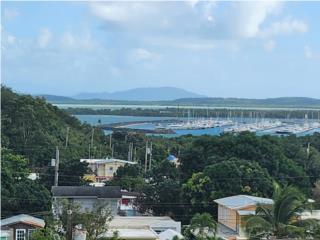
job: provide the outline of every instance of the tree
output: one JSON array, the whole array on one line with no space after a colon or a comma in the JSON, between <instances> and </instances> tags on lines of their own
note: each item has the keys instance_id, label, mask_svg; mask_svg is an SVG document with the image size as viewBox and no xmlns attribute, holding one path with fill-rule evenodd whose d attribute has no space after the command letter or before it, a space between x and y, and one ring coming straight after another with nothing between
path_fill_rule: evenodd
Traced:
<instances>
[{"instance_id":1,"label":"tree","mask_svg":"<svg viewBox=\"0 0 320 240\"><path fill-rule=\"evenodd\" d=\"M216 239L217 228L217 224L213 218L209 213L204 213L202 214L196 213L191 220L189 228L189 232L196 237L196 240L203 240Z\"/></svg>"},{"instance_id":2,"label":"tree","mask_svg":"<svg viewBox=\"0 0 320 240\"><path fill-rule=\"evenodd\" d=\"M309 236L315 234L315 230L319 224L312 220L300 220L299 215L305 210L309 208L309 203L305 197L297 188L290 186L281 187L277 184L274 184L274 191L273 200L274 202L272 206L265 206L261 205L256 208L256 215L248 217L245 224L246 231L251 239L260 239L264 237L268 239L287 238L294 238L305 239Z\"/></svg>"},{"instance_id":3,"label":"tree","mask_svg":"<svg viewBox=\"0 0 320 240\"><path fill-rule=\"evenodd\" d=\"M38 180L34 181L27 178L30 172L28 168L28 159L20 155L15 154L11 151L7 149L2 149L1 163L2 167L1 172L1 201L1 213L3 217L9 216L20 213L38 212L47 211L50 209L51 201L50 193L43 185L38 182Z\"/></svg>"},{"instance_id":4,"label":"tree","mask_svg":"<svg viewBox=\"0 0 320 240\"><path fill-rule=\"evenodd\" d=\"M98 240L106 238L102 235L108 231L108 223L112 220L112 216L111 211L107 205L101 202L96 202L90 210L82 210L79 204L69 200L64 199L56 202L55 208L57 209L57 213L61 224L62 231L59 232L65 235L68 240L71 239L71 234L76 228L81 226L82 230L86 231L86 236L88 240Z\"/></svg>"},{"instance_id":5,"label":"tree","mask_svg":"<svg viewBox=\"0 0 320 240\"><path fill-rule=\"evenodd\" d=\"M36 230L36 231L32 233L30 240L55 240L58 238L56 237L58 234L52 228L47 226L47 223L45 227L46 228L40 228ZM60 237L59 238L60 240L64 240Z\"/></svg>"},{"instance_id":6,"label":"tree","mask_svg":"<svg viewBox=\"0 0 320 240\"><path fill-rule=\"evenodd\" d=\"M315 183L315 187L312 190L313 196L314 201L315 199L315 203L316 207L320 207L320 180L319 180Z\"/></svg>"},{"instance_id":7,"label":"tree","mask_svg":"<svg viewBox=\"0 0 320 240\"><path fill-rule=\"evenodd\" d=\"M87 211L83 213L81 213L81 223L83 227L83 228L87 233L87 239L90 240L97 240L102 238L102 235L108 231L108 224L112 219L112 217L110 209L105 205L97 203L93 206L93 210L89 212L90 211Z\"/></svg>"}]
</instances>

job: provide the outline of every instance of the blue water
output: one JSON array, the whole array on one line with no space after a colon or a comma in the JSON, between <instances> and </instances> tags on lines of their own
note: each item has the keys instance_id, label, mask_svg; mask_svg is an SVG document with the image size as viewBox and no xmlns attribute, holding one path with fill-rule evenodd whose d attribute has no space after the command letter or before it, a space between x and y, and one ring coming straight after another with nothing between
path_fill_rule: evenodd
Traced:
<instances>
[{"instance_id":1,"label":"blue water","mask_svg":"<svg viewBox=\"0 0 320 240\"><path fill-rule=\"evenodd\" d=\"M105 115L75 115L81 122L85 122L95 126L101 123L102 124L108 124L122 122L145 121L160 120L173 119L177 119L172 117L151 117L131 116L127 116ZM168 137L175 137L189 134L197 136L206 134L211 135L220 135L225 127L217 127L215 128L202 129L192 130L174 130L176 134L156 134L158 135ZM138 129L147 129L151 130L155 129L155 125L151 123L144 123L140 124L137 124L126 126L127 128ZM320 129L316 129L309 131L297 135L302 136L312 134L315 132L320 132ZM257 135L263 135L267 134L280 136L269 131L256 132ZM255 120L249 119L242 119L246 122L251 122ZM109 134L113 131L105 131L105 134ZM300 122L303 120L296 120L296 122ZM239 118L237 122L241 122ZM100 119L100 123L99 122Z\"/></svg>"},{"instance_id":2,"label":"blue water","mask_svg":"<svg viewBox=\"0 0 320 240\"><path fill-rule=\"evenodd\" d=\"M101 122L101 124L109 124L121 122L143 121L161 120L168 119L175 119L171 117L151 117L131 116L127 116L107 115L73 115L76 117L82 122L85 122L94 126L99 124L99 119Z\"/></svg>"}]
</instances>

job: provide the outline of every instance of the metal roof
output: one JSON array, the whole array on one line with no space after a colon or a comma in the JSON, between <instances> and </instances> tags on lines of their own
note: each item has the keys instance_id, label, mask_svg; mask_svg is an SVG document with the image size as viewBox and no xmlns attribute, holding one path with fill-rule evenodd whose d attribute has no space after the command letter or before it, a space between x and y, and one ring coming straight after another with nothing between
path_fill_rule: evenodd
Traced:
<instances>
[{"instance_id":1,"label":"metal roof","mask_svg":"<svg viewBox=\"0 0 320 240\"><path fill-rule=\"evenodd\" d=\"M167 160L172 161L177 160L177 158L173 155L169 155L167 158Z\"/></svg>"},{"instance_id":2,"label":"metal roof","mask_svg":"<svg viewBox=\"0 0 320 240\"><path fill-rule=\"evenodd\" d=\"M179 238L177 239L182 239L184 238L183 235L178 232L171 229L168 229L164 231L159 234L159 239L162 240L169 240L174 239L172 238L176 236Z\"/></svg>"},{"instance_id":3,"label":"metal roof","mask_svg":"<svg viewBox=\"0 0 320 240\"><path fill-rule=\"evenodd\" d=\"M119 186L106 186L102 187L86 186L54 186L53 188L52 186L52 191L53 197L72 197L77 198L83 197L104 198L121 198L121 190Z\"/></svg>"},{"instance_id":4,"label":"metal roof","mask_svg":"<svg viewBox=\"0 0 320 240\"><path fill-rule=\"evenodd\" d=\"M107 233L102 234L102 236L110 238L113 236L113 232L116 231L118 234L119 239L135 239L133 240L140 239L149 239L147 240L154 239L154 240L158 239L158 235L151 229L145 228L146 229L122 228L112 228L114 229L109 229Z\"/></svg>"},{"instance_id":5,"label":"metal roof","mask_svg":"<svg viewBox=\"0 0 320 240\"><path fill-rule=\"evenodd\" d=\"M110 227L119 228L140 227L148 227L154 225L152 224L156 224L160 226L165 225L176 226L174 225L178 223L171 218L167 216L160 216L162 217L154 216L115 216L110 223Z\"/></svg>"},{"instance_id":6,"label":"metal roof","mask_svg":"<svg viewBox=\"0 0 320 240\"><path fill-rule=\"evenodd\" d=\"M80 162L85 162L91 164L103 164L117 162L127 164L138 164L135 162L124 160L112 158L111 159L107 158L105 159L80 159Z\"/></svg>"},{"instance_id":7,"label":"metal roof","mask_svg":"<svg viewBox=\"0 0 320 240\"><path fill-rule=\"evenodd\" d=\"M21 222L25 224L34 226L39 227L44 227L45 225L45 224L44 220L25 214L20 214L8 218L2 219L1 220L1 226L5 226L10 225Z\"/></svg>"},{"instance_id":8,"label":"metal roof","mask_svg":"<svg viewBox=\"0 0 320 240\"><path fill-rule=\"evenodd\" d=\"M249 210L238 210L237 212L240 216L244 216L255 215L255 211Z\"/></svg>"},{"instance_id":9,"label":"metal roof","mask_svg":"<svg viewBox=\"0 0 320 240\"><path fill-rule=\"evenodd\" d=\"M217 204L225 206L232 209L240 209L249 206L261 204L267 205L271 205L273 204L273 200L272 199L257 197L246 195L235 195L237 196L233 196L219 199L214 200Z\"/></svg>"}]
</instances>

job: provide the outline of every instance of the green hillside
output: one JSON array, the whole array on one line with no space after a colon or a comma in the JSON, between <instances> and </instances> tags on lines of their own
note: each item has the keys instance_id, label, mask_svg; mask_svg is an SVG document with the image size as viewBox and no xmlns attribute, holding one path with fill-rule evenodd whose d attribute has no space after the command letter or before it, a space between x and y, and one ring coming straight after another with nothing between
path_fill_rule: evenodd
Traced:
<instances>
[{"instance_id":1,"label":"green hillside","mask_svg":"<svg viewBox=\"0 0 320 240\"><path fill-rule=\"evenodd\" d=\"M2 147L2 180L3 214L10 212L11 207L16 212L48 209L48 205L44 205L36 207L34 203L29 209L24 207L29 201L28 196L33 200L40 198L49 202L49 193L43 186L50 189L53 184L54 174L54 169L50 165L51 159L55 158L56 145L60 150L60 158L59 185L77 185L82 184L82 176L87 172L87 168L85 164L79 162L79 158L87 158L89 155L89 147L93 131L92 127L88 125L82 124L75 118L54 106L45 102L43 98L36 98L26 95L18 95L11 90L5 87L1 87L1 103L2 113L1 124L2 135L1 139ZM108 149L102 145L104 138L103 132L94 128L93 143L90 149L90 153L92 157L106 156ZM40 179L34 182L30 181L26 178L30 172L40 173ZM31 189L42 189L43 195L39 194L32 195ZM21 189L27 189L26 196L22 194ZM66 147L67 130L68 129L68 143ZM18 174L19 177L14 177Z\"/></svg>"},{"instance_id":2,"label":"green hillside","mask_svg":"<svg viewBox=\"0 0 320 240\"><path fill-rule=\"evenodd\" d=\"M67 97L58 96L50 95L43 95L42 97L46 99L48 102L56 104L90 104L95 105L95 104L118 105L151 105L174 106L188 106L221 107L241 107L245 108L248 107L285 108L320 108L320 99L311 98L303 97L285 97L275 98L257 99L235 98L182 98L174 100L168 101L137 101L115 100L109 100L93 98L91 99L75 99Z\"/></svg>"}]
</instances>

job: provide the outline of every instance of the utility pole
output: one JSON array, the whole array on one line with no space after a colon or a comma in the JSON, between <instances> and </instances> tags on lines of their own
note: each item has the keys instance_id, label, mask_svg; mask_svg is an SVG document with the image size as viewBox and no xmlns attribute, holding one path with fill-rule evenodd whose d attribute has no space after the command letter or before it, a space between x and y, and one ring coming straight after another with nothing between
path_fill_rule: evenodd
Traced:
<instances>
[{"instance_id":1,"label":"utility pole","mask_svg":"<svg viewBox=\"0 0 320 240\"><path fill-rule=\"evenodd\" d=\"M109 146L111 150L112 147L112 134L110 132L109 139Z\"/></svg>"},{"instance_id":2,"label":"utility pole","mask_svg":"<svg viewBox=\"0 0 320 240\"><path fill-rule=\"evenodd\" d=\"M150 157L149 162L150 160L149 165L149 170L151 170L152 158L152 143L151 141L150 148Z\"/></svg>"},{"instance_id":3,"label":"utility pole","mask_svg":"<svg viewBox=\"0 0 320 240\"><path fill-rule=\"evenodd\" d=\"M73 210L69 209L67 211L67 235L66 233L67 240L72 240L72 211ZM69 207L70 209L70 206Z\"/></svg>"},{"instance_id":4,"label":"utility pole","mask_svg":"<svg viewBox=\"0 0 320 240\"><path fill-rule=\"evenodd\" d=\"M55 175L54 182L54 186L58 186L58 180L59 164L59 149L57 145L56 148L56 152L55 167Z\"/></svg>"},{"instance_id":5,"label":"utility pole","mask_svg":"<svg viewBox=\"0 0 320 240\"><path fill-rule=\"evenodd\" d=\"M114 145L112 145L111 152L111 158L115 157L114 156Z\"/></svg>"},{"instance_id":6,"label":"utility pole","mask_svg":"<svg viewBox=\"0 0 320 240\"><path fill-rule=\"evenodd\" d=\"M131 155L130 157L131 151L131 143L129 143L128 150L128 156L127 161L130 161Z\"/></svg>"},{"instance_id":7,"label":"utility pole","mask_svg":"<svg viewBox=\"0 0 320 240\"><path fill-rule=\"evenodd\" d=\"M136 157L137 153L137 147L135 147L134 150L134 158L133 159L135 163L136 161L137 155Z\"/></svg>"},{"instance_id":8,"label":"utility pole","mask_svg":"<svg viewBox=\"0 0 320 240\"><path fill-rule=\"evenodd\" d=\"M92 130L91 136L91 140L89 146L89 159L91 159L91 149L93 145L93 141L94 131L94 127Z\"/></svg>"},{"instance_id":9,"label":"utility pole","mask_svg":"<svg viewBox=\"0 0 320 240\"><path fill-rule=\"evenodd\" d=\"M66 140L65 144L65 148L67 148L68 144L69 137L69 133L70 127L67 127Z\"/></svg>"},{"instance_id":10,"label":"utility pole","mask_svg":"<svg viewBox=\"0 0 320 240\"><path fill-rule=\"evenodd\" d=\"M147 170L147 162L148 158L147 160L148 154L148 141L146 141L146 145L145 158L145 173Z\"/></svg>"},{"instance_id":11,"label":"utility pole","mask_svg":"<svg viewBox=\"0 0 320 240\"><path fill-rule=\"evenodd\" d=\"M129 147L130 151L130 160L128 160L132 162L133 160L133 142L130 143L130 149Z\"/></svg>"}]
</instances>

